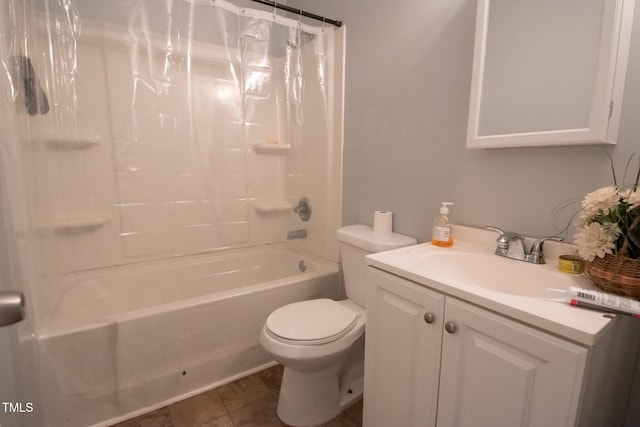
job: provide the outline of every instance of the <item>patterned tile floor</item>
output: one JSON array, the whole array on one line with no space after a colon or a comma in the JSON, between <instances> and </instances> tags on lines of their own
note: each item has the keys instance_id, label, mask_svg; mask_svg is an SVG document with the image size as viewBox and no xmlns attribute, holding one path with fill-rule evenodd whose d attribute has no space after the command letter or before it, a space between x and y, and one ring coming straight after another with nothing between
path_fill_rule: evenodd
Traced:
<instances>
[{"instance_id":1,"label":"patterned tile floor","mask_svg":"<svg viewBox=\"0 0 640 427\"><path fill-rule=\"evenodd\" d=\"M276 408L283 367L278 365L215 389L170 405L134 419L117 424L113 427L253 427L280 427L286 425L279 420L276 414ZM362 399L334 419L322 425L322 427L362 427Z\"/></svg>"}]
</instances>

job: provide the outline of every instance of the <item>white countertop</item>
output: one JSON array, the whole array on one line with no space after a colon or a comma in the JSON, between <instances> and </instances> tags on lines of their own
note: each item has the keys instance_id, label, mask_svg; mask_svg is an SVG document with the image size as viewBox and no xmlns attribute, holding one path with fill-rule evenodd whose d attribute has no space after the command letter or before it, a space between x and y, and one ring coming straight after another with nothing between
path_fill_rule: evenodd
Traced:
<instances>
[{"instance_id":1,"label":"white countertop","mask_svg":"<svg viewBox=\"0 0 640 427\"><path fill-rule=\"evenodd\" d=\"M547 299L515 295L487 290L479 287L449 281L444 277L439 277L420 266L419 259L429 252L436 251L446 251L454 249L476 253L494 254L496 246L495 241L497 233L463 226L456 226L454 246L450 248L437 247L427 243L374 254L367 256L365 262L369 265L405 278L432 289L468 302L565 338L592 347L598 340L615 322L616 316L599 311L572 306L562 300L563 296L559 294L557 299ZM571 286L589 289L596 289L589 279L582 275L563 273L558 270L558 255L573 253L574 248L570 245L548 241L544 245L544 252L547 264L537 265L528 264L527 268L553 269L553 274L561 275L566 288L566 280L571 280ZM557 287L552 283L541 283L540 286L551 288ZM521 261L504 259L509 262L526 264Z\"/></svg>"}]
</instances>

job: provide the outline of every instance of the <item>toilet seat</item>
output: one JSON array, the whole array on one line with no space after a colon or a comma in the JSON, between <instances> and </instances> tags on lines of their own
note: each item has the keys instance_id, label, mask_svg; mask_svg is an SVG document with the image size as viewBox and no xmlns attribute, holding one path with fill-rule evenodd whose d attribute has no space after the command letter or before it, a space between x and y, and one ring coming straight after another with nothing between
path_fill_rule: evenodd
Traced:
<instances>
[{"instance_id":1,"label":"toilet seat","mask_svg":"<svg viewBox=\"0 0 640 427\"><path fill-rule=\"evenodd\" d=\"M335 341L342 337L354 328L360 315L334 300L326 299L315 299L317 300L302 301L281 307L271 313L266 322L266 329L277 338L289 343L299 345L319 345Z\"/></svg>"}]
</instances>

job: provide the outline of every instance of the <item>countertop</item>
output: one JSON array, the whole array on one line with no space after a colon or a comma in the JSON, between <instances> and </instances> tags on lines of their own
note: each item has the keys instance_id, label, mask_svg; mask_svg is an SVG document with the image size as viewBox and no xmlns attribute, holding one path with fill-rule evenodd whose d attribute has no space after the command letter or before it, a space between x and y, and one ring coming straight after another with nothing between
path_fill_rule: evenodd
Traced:
<instances>
[{"instance_id":1,"label":"countertop","mask_svg":"<svg viewBox=\"0 0 640 427\"><path fill-rule=\"evenodd\" d=\"M454 231L455 239L453 248L442 248L426 243L374 254L367 256L365 262L369 265L396 275L445 294L490 310L513 319L586 346L593 346L615 322L618 315L614 315L599 311L572 306L565 302L562 293L556 298L539 298L502 293L460 283L447 282L447 277L438 277L419 265L419 259L430 252L435 251L459 250L492 255L495 250L497 233L470 227L456 226ZM597 290L588 278L583 275L563 273L558 270L558 256L564 254L572 254L576 248L571 245L549 241L544 244L545 264L535 265L505 258L505 262L509 262L526 264L526 268L548 269L555 274L561 275L565 287L568 279L572 286ZM542 287L555 288L554 283L540 283Z\"/></svg>"}]
</instances>

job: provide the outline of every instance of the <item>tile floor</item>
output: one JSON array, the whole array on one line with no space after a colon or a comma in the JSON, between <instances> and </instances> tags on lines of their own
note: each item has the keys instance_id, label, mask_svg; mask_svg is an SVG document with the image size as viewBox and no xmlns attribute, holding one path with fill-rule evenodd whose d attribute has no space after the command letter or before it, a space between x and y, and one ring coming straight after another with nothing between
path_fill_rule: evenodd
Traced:
<instances>
[{"instance_id":1,"label":"tile floor","mask_svg":"<svg viewBox=\"0 0 640 427\"><path fill-rule=\"evenodd\" d=\"M258 427L276 427L286 426L278 418L276 414L276 408L283 367L278 365L223 386L170 405L157 410L151 413L118 424L112 427ZM362 399L334 419L322 425L324 427L362 427Z\"/></svg>"}]
</instances>

